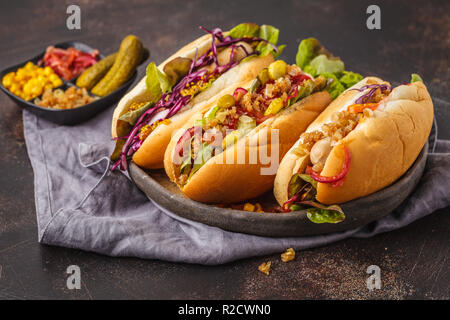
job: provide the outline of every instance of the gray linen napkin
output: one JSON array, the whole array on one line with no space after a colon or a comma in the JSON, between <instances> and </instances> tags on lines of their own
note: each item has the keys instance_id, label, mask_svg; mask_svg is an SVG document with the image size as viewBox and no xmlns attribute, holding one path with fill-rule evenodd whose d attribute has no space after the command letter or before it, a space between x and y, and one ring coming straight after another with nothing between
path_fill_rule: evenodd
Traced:
<instances>
[{"instance_id":1,"label":"gray linen napkin","mask_svg":"<svg viewBox=\"0 0 450 320\"><path fill-rule=\"evenodd\" d=\"M298 250L320 246L351 237L370 237L376 234L397 229L450 204L450 141L437 140L433 145L434 152L429 155L424 175L419 185L410 198L391 214L380 220L360 228L344 232L317 236L282 238L270 238L230 232L182 218L159 208L146 197L125 175L108 170L108 156L114 146L109 136L112 107L84 124L73 126L59 126L41 119L27 111L23 111L24 130L27 148L34 174L35 197L38 226L38 239L41 243L90 251L112 256L123 256L212 265L216 265L243 258L280 252L290 247Z\"/></svg>"}]
</instances>

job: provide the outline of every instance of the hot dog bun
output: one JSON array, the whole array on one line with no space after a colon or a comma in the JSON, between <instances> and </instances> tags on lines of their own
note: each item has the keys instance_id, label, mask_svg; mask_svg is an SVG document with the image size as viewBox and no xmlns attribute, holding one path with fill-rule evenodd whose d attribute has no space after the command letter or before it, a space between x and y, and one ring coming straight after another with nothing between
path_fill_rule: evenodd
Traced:
<instances>
[{"instance_id":1,"label":"hot dog bun","mask_svg":"<svg viewBox=\"0 0 450 320\"><path fill-rule=\"evenodd\" d=\"M318 183L316 200L325 204L336 204L346 202L375 192L391 184L407 171L419 154L429 135L433 121L433 103L425 85L421 82L415 82L411 84L398 86L383 100L371 116L364 118L362 122L333 148L320 175L330 177L335 176L341 171L344 160L344 146L350 151L351 159L349 170L341 186L333 188L329 183ZM274 194L277 200L281 204L288 200L288 185L292 175L298 172L303 172L308 160L308 156L299 157L295 152L298 141L289 151L282 161L278 170L274 185ZM306 132L317 130L325 123L330 122L332 114L345 109L364 93L349 89L339 96L308 128ZM384 83L381 79L369 76L351 88L358 88L371 83Z\"/></svg>"},{"instance_id":2,"label":"hot dog bun","mask_svg":"<svg viewBox=\"0 0 450 320\"><path fill-rule=\"evenodd\" d=\"M255 197L267 191L272 187L279 161L289 149L298 137L331 101L330 95L326 91L316 93L298 102L262 123L223 152L213 157L203 166L192 177L184 186L180 186L181 190L190 198L204 203L227 203L238 202ZM166 172L171 180L176 182L179 169L173 162L174 149L184 130L193 125L191 121L174 135L166 151L164 161ZM279 148L278 156L272 174L261 174L261 168L269 169L270 165L258 156L254 164L249 163L250 154L265 154L270 155L275 148ZM271 133L278 129L279 143L271 140ZM238 163L238 156L245 156L245 163ZM231 163L227 163L227 159L232 159Z\"/></svg>"},{"instance_id":3,"label":"hot dog bun","mask_svg":"<svg viewBox=\"0 0 450 320\"><path fill-rule=\"evenodd\" d=\"M257 57L241 63L221 76L206 90L197 95L195 98L178 113L170 118L171 123L167 125L160 125L155 129L133 156L133 161L140 166L148 169L163 168L164 155L165 149L170 141L173 132L181 127L190 118L196 113L205 110L209 104L216 101L221 96L227 93L231 93L238 87L256 77L259 72L270 64L273 60L273 56L270 54L263 57Z\"/></svg>"},{"instance_id":4,"label":"hot dog bun","mask_svg":"<svg viewBox=\"0 0 450 320\"><path fill-rule=\"evenodd\" d=\"M241 63L220 76L211 86L197 95L175 115L170 118L171 123L167 125L160 125L147 137L142 145L133 155L133 161L141 167L149 169L163 168L164 151L174 131L179 128L194 114L202 110L209 100L220 94L224 91L233 90L241 84L254 78L261 70L269 65L273 60L273 56L270 54L263 57L256 57ZM146 87L146 75L138 84L128 93L122 98L114 111L112 123L112 137L119 137L118 127L123 124L119 119L121 115L125 113L133 102L147 102L150 98L149 93ZM162 72L165 64L177 57L194 58L196 54L201 55L207 51L211 44L211 35L208 34L201 37L184 47L157 67Z\"/></svg>"},{"instance_id":5,"label":"hot dog bun","mask_svg":"<svg viewBox=\"0 0 450 320\"><path fill-rule=\"evenodd\" d=\"M117 129L119 117L126 112L131 103L136 102L145 102L149 100L150 96L146 87L146 77L145 75L132 90L122 97L114 111L111 129L112 137L118 137ZM158 66L158 69L162 72L165 65L170 61L177 57L194 58L196 50L197 48L200 55L206 52L206 51L210 45L211 39L211 34L206 34L193 41L182 48L175 53Z\"/></svg>"}]
</instances>

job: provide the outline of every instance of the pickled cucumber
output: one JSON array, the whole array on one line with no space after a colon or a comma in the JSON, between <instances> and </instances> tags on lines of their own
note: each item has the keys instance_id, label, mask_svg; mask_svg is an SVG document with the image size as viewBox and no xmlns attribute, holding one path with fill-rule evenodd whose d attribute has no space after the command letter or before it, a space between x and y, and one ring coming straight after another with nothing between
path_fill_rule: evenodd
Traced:
<instances>
[{"instance_id":1,"label":"pickled cucumber","mask_svg":"<svg viewBox=\"0 0 450 320\"><path fill-rule=\"evenodd\" d=\"M133 35L129 35L123 39L120 48L113 65L104 77L94 87L91 92L94 94L102 97L110 94L131 78L137 67L141 61L144 54L144 48L139 38Z\"/></svg>"},{"instance_id":2,"label":"pickled cucumber","mask_svg":"<svg viewBox=\"0 0 450 320\"><path fill-rule=\"evenodd\" d=\"M110 55L99 61L99 62L88 68L77 78L76 85L79 87L85 88L88 90L92 89L106 74L115 62L115 58L117 57L117 53L115 53ZM150 54L148 49L144 48L142 52L141 58L139 64L143 63L144 61L148 59Z\"/></svg>"},{"instance_id":3,"label":"pickled cucumber","mask_svg":"<svg viewBox=\"0 0 450 320\"><path fill-rule=\"evenodd\" d=\"M88 90L92 89L107 73L114 63L117 55L117 52L108 56L101 60L97 63L86 69L77 79L76 84L78 87L85 88Z\"/></svg>"}]
</instances>

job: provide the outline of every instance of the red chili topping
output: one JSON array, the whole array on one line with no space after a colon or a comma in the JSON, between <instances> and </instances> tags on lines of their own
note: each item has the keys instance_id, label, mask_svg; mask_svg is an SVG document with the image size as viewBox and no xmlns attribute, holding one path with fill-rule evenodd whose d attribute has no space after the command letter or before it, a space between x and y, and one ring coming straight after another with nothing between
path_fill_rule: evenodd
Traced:
<instances>
[{"instance_id":1,"label":"red chili topping","mask_svg":"<svg viewBox=\"0 0 450 320\"><path fill-rule=\"evenodd\" d=\"M343 184L343 181L347 173L348 173L351 160L351 156L350 152L347 147L343 146L345 154L345 159L340 173L332 177L328 177L322 176L320 174L313 171L311 166L307 167L306 173L312 177L315 181L323 183L332 183L332 187L337 187Z\"/></svg>"}]
</instances>

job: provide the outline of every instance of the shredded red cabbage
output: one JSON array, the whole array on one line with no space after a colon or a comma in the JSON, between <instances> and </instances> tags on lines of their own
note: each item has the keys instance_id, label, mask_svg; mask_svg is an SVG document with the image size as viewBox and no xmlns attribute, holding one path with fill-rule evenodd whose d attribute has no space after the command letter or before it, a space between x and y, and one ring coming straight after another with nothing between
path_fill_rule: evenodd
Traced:
<instances>
[{"instance_id":1,"label":"shredded red cabbage","mask_svg":"<svg viewBox=\"0 0 450 320\"><path fill-rule=\"evenodd\" d=\"M391 91L392 87L386 84L373 84L369 85L366 85L360 88L354 88L349 90L356 90L362 92L367 89L372 89L357 99L355 101L356 104L363 104L370 100L375 93L378 88L382 91L381 92L387 91Z\"/></svg>"},{"instance_id":2,"label":"shredded red cabbage","mask_svg":"<svg viewBox=\"0 0 450 320\"><path fill-rule=\"evenodd\" d=\"M256 37L251 37L233 38L230 36L224 37L221 28L216 28L211 31L203 27L199 28L212 35L211 47L203 54L198 58L196 54L191 64L189 72L173 87L171 92L167 93L163 93L159 101L151 108L141 115L128 136L123 137L126 141L120 154L120 158L112 167L112 171L118 167L123 171L127 171L127 159L135 152L139 149L143 142L139 137L139 131L143 126L148 125L150 120L156 111L162 109L169 109L168 113L162 120L170 118L191 101L194 95L182 95L181 92L188 84L192 82L196 83L201 80L207 82L212 78L216 78L230 69L237 65L244 59L250 56L260 54L256 50L250 54L243 45L236 45L237 42L245 42L249 43L257 41L261 42L265 42L272 45L274 51L278 53L279 49L275 45L264 39ZM230 60L226 65L218 66L217 49L226 46L231 46ZM234 56L237 48L242 48L245 53L245 57L238 61L233 61ZM207 73L207 70L202 68L211 64L216 63L216 67L211 73Z\"/></svg>"}]
</instances>

